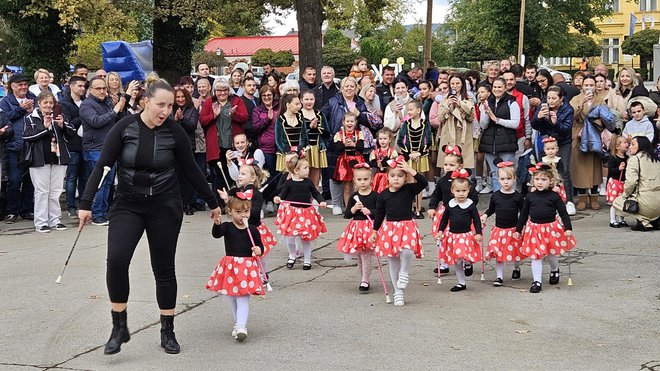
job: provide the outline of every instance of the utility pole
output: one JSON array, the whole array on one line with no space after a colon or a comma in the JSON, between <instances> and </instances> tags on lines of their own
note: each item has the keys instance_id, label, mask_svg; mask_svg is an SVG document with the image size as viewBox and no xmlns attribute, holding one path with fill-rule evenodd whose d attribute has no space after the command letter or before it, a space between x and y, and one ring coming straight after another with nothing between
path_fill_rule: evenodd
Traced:
<instances>
[{"instance_id":1,"label":"utility pole","mask_svg":"<svg viewBox=\"0 0 660 371\"><path fill-rule=\"evenodd\" d=\"M425 29L425 38L423 52L423 61L424 65L420 67L424 69L428 66L428 61L431 60L431 51L432 29L432 16L433 0L427 0L426 28Z\"/></svg>"},{"instance_id":2,"label":"utility pole","mask_svg":"<svg viewBox=\"0 0 660 371\"><path fill-rule=\"evenodd\" d=\"M525 12L525 0L521 0L521 5L520 14L519 31L518 48L517 63L521 63L522 56L523 52L524 28Z\"/></svg>"}]
</instances>

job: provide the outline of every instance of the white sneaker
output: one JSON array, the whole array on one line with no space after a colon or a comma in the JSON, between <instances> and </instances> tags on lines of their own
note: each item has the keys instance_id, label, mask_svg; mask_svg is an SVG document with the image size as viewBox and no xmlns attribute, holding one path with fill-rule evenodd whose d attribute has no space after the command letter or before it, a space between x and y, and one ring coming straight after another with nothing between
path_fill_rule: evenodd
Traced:
<instances>
[{"instance_id":1,"label":"white sneaker","mask_svg":"<svg viewBox=\"0 0 660 371\"><path fill-rule=\"evenodd\" d=\"M606 188L606 183L602 183L599 187L599 195L602 196L606 196L607 191Z\"/></svg>"},{"instance_id":2,"label":"white sneaker","mask_svg":"<svg viewBox=\"0 0 660 371\"><path fill-rule=\"evenodd\" d=\"M479 192L479 194L488 194L493 192L493 191L490 185L486 184Z\"/></svg>"},{"instance_id":3,"label":"white sneaker","mask_svg":"<svg viewBox=\"0 0 660 371\"><path fill-rule=\"evenodd\" d=\"M247 337L248 336L247 329L244 327L238 327L236 328L236 332L235 339L238 341L244 341Z\"/></svg>"},{"instance_id":4,"label":"white sneaker","mask_svg":"<svg viewBox=\"0 0 660 371\"><path fill-rule=\"evenodd\" d=\"M237 328L238 327L234 326L232 332L231 331L231 336L234 338L236 338L237 334Z\"/></svg>"},{"instance_id":5,"label":"white sneaker","mask_svg":"<svg viewBox=\"0 0 660 371\"><path fill-rule=\"evenodd\" d=\"M480 179L478 179L477 182L477 184L475 188L476 192L479 193L484 189L484 182Z\"/></svg>"},{"instance_id":6,"label":"white sneaker","mask_svg":"<svg viewBox=\"0 0 660 371\"><path fill-rule=\"evenodd\" d=\"M577 215L576 214L576 210L575 205L571 202L567 202L566 205L566 209L569 216Z\"/></svg>"},{"instance_id":7,"label":"white sneaker","mask_svg":"<svg viewBox=\"0 0 660 371\"><path fill-rule=\"evenodd\" d=\"M394 300L393 305L396 306L404 306L405 304L403 294L402 292L400 293L395 292L394 295Z\"/></svg>"},{"instance_id":8,"label":"white sneaker","mask_svg":"<svg viewBox=\"0 0 660 371\"><path fill-rule=\"evenodd\" d=\"M407 288L409 281L409 276L408 274L400 273L396 284L399 289L403 289L402 290Z\"/></svg>"},{"instance_id":9,"label":"white sneaker","mask_svg":"<svg viewBox=\"0 0 660 371\"><path fill-rule=\"evenodd\" d=\"M333 206L332 210L332 214L335 215L342 215L342 211L341 207L337 206Z\"/></svg>"}]
</instances>

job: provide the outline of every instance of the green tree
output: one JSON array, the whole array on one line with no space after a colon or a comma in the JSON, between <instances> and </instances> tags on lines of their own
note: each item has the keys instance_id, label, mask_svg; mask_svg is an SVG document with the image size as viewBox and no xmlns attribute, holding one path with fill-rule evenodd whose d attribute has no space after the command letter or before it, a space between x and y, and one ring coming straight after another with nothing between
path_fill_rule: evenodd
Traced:
<instances>
[{"instance_id":1,"label":"green tree","mask_svg":"<svg viewBox=\"0 0 660 371\"><path fill-rule=\"evenodd\" d=\"M583 34L598 33L599 31L595 23L597 19L601 19L611 14L610 0L585 0L575 1L553 0L526 1L523 52L529 60L536 60L539 55L553 56L562 54L566 47L565 43L571 29ZM486 53L476 50L471 53L461 53L479 57L495 52L499 58L517 54L520 0L513 0L506 2L498 0L453 0L448 20L450 25L458 34L456 45L459 50L469 48L490 47L491 50ZM462 45L470 42L470 46Z\"/></svg>"},{"instance_id":2,"label":"green tree","mask_svg":"<svg viewBox=\"0 0 660 371\"><path fill-rule=\"evenodd\" d=\"M329 44L331 45L324 45L322 55L324 64L329 65L334 67L337 77L343 77L348 75L353 64L357 56L351 49L341 45Z\"/></svg>"},{"instance_id":3,"label":"green tree","mask_svg":"<svg viewBox=\"0 0 660 371\"><path fill-rule=\"evenodd\" d=\"M255 52L251 58L252 65L260 66L266 63L270 63L272 66L277 67L291 66L295 60L295 58L291 50L275 52L270 49L260 49Z\"/></svg>"},{"instance_id":4,"label":"green tree","mask_svg":"<svg viewBox=\"0 0 660 371\"><path fill-rule=\"evenodd\" d=\"M622 51L626 54L635 55L639 55L642 60L645 61L652 60L653 56L653 46L658 43L660 35L660 30L646 29L637 32L625 39L622 45Z\"/></svg>"}]
</instances>

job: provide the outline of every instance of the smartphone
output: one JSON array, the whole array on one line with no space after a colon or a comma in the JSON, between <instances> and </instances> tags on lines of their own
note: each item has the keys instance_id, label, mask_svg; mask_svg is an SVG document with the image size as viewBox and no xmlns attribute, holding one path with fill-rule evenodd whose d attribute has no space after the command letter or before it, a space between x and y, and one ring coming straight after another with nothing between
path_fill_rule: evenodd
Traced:
<instances>
[{"instance_id":1,"label":"smartphone","mask_svg":"<svg viewBox=\"0 0 660 371\"><path fill-rule=\"evenodd\" d=\"M592 94L594 93L592 88L586 88L585 91L586 94L594 95Z\"/></svg>"},{"instance_id":2,"label":"smartphone","mask_svg":"<svg viewBox=\"0 0 660 371\"><path fill-rule=\"evenodd\" d=\"M453 90L453 88L450 92L449 97L455 97L456 95L456 90Z\"/></svg>"},{"instance_id":3,"label":"smartphone","mask_svg":"<svg viewBox=\"0 0 660 371\"><path fill-rule=\"evenodd\" d=\"M542 103L541 106L542 109L548 108L548 104L546 103Z\"/></svg>"},{"instance_id":4,"label":"smartphone","mask_svg":"<svg viewBox=\"0 0 660 371\"><path fill-rule=\"evenodd\" d=\"M62 114L62 108L60 104L55 104L53 108L53 118L56 118Z\"/></svg>"}]
</instances>

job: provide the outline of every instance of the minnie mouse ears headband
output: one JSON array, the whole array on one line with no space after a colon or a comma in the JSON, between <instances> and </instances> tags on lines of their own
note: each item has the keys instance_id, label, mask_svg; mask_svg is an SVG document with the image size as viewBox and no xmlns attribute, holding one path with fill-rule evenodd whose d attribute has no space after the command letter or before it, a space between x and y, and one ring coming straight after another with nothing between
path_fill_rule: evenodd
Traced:
<instances>
[{"instance_id":1,"label":"minnie mouse ears headband","mask_svg":"<svg viewBox=\"0 0 660 371\"><path fill-rule=\"evenodd\" d=\"M553 136L549 136L545 138L541 141L544 143L552 142L556 142L557 141L556 138L552 137Z\"/></svg>"},{"instance_id":2,"label":"minnie mouse ears headband","mask_svg":"<svg viewBox=\"0 0 660 371\"><path fill-rule=\"evenodd\" d=\"M370 167L368 163L364 162L365 163L358 163L353 166L353 169L370 169Z\"/></svg>"},{"instance_id":3,"label":"minnie mouse ears headband","mask_svg":"<svg viewBox=\"0 0 660 371\"><path fill-rule=\"evenodd\" d=\"M387 163L389 167L394 168L395 168L400 164L405 162L405 158L401 155L400 155L396 157L396 158L388 160Z\"/></svg>"},{"instance_id":4,"label":"minnie mouse ears headband","mask_svg":"<svg viewBox=\"0 0 660 371\"><path fill-rule=\"evenodd\" d=\"M465 179L469 179L470 174L469 173L466 169L462 169L460 170L456 170L451 173L451 179L456 179L460 178Z\"/></svg>"},{"instance_id":5,"label":"minnie mouse ears headband","mask_svg":"<svg viewBox=\"0 0 660 371\"><path fill-rule=\"evenodd\" d=\"M513 166L513 162L509 161L505 161L502 159L498 157L493 160L494 165L499 168L509 167Z\"/></svg>"},{"instance_id":6,"label":"minnie mouse ears headband","mask_svg":"<svg viewBox=\"0 0 660 371\"><path fill-rule=\"evenodd\" d=\"M259 161L252 158L248 159L239 159L238 162L239 166L250 165L259 165Z\"/></svg>"},{"instance_id":7,"label":"minnie mouse ears headband","mask_svg":"<svg viewBox=\"0 0 660 371\"><path fill-rule=\"evenodd\" d=\"M539 171L547 171L552 169L552 167L542 163L538 163L534 165L533 165L528 168L528 171L532 174L534 174Z\"/></svg>"},{"instance_id":8,"label":"minnie mouse ears headband","mask_svg":"<svg viewBox=\"0 0 660 371\"><path fill-rule=\"evenodd\" d=\"M302 147L294 146L293 145L287 153L288 154L293 154L297 156L299 157L297 158L305 158L307 153L306 148Z\"/></svg>"},{"instance_id":9,"label":"minnie mouse ears headband","mask_svg":"<svg viewBox=\"0 0 660 371\"><path fill-rule=\"evenodd\" d=\"M452 154L457 156L461 156L462 155L461 148L458 146L457 146L446 145L441 148L443 152L447 155Z\"/></svg>"},{"instance_id":10,"label":"minnie mouse ears headband","mask_svg":"<svg viewBox=\"0 0 660 371\"><path fill-rule=\"evenodd\" d=\"M243 192L238 192L236 193L236 197L242 200L246 200L250 201L252 198L254 193L252 189L250 189Z\"/></svg>"}]
</instances>

